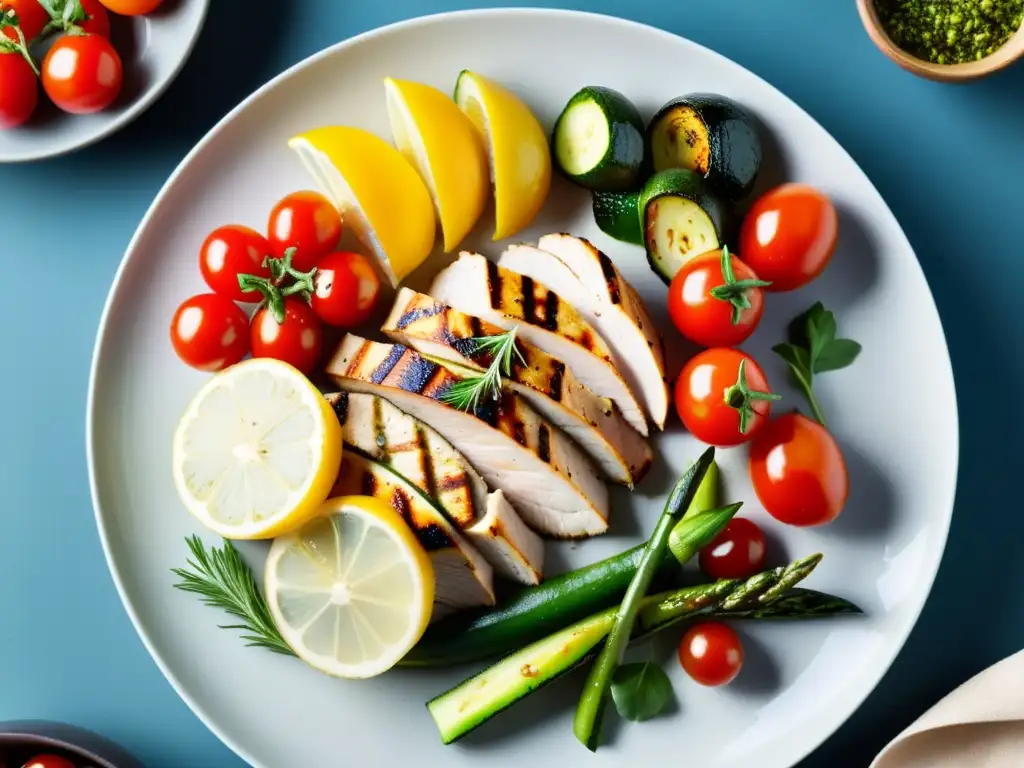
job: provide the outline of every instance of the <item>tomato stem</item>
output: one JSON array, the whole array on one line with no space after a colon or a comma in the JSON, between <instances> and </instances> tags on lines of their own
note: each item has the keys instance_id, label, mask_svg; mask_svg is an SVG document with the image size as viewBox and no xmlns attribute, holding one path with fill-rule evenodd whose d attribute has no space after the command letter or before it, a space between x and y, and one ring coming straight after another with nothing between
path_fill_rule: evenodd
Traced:
<instances>
[{"instance_id":1,"label":"tomato stem","mask_svg":"<svg viewBox=\"0 0 1024 768\"><path fill-rule=\"evenodd\" d=\"M29 51L26 39L20 24L20 20L13 8L0 10L0 30L6 27L12 28L17 36L17 41L10 40L7 36L0 35L0 52L20 54L30 66L36 76L40 77L40 71Z\"/></svg>"},{"instance_id":2,"label":"tomato stem","mask_svg":"<svg viewBox=\"0 0 1024 768\"><path fill-rule=\"evenodd\" d=\"M736 383L724 390L724 401L732 408L738 411L739 417L739 429L741 434L746 434L749 427L750 421L754 414L753 404L757 401L777 401L781 399L780 395L770 392L755 390L750 388L746 378L746 359L742 359L739 364L738 374Z\"/></svg>"},{"instance_id":3,"label":"tomato stem","mask_svg":"<svg viewBox=\"0 0 1024 768\"><path fill-rule=\"evenodd\" d=\"M722 247L721 268L725 284L710 289L710 294L713 298L730 303L733 308L731 320L733 325L738 325L741 321L743 311L752 307L748 294L749 290L770 285L770 282L757 279L736 280L735 275L731 262L731 255L726 245Z\"/></svg>"},{"instance_id":4,"label":"tomato stem","mask_svg":"<svg viewBox=\"0 0 1024 768\"><path fill-rule=\"evenodd\" d=\"M315 268L307 272L297 271L291 264L297 248L291 247L284 252L283 258L265 257L262 265L270 271L270 279L255 275L242 273L237 276L239 287L246 292L259 291L263 296L260 306L268 307L279 324L283 324L285 320L284 299L290 296L298 295L309 303L314 288L313 279L317 271ZM291 284L281 288L281 284L289 278L295 281Z\"/></svg>"}]
</instances>

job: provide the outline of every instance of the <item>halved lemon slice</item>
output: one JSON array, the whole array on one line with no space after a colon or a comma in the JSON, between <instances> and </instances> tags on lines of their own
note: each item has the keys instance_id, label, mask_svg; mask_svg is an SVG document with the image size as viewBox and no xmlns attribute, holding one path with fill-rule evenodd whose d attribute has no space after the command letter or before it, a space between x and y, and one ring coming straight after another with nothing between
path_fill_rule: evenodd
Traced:
<instances>
[{"instance_id":1,"label":"halved lemon slice","mask_svg":"<svg viewBox=\"0 0 1024 768\"><path fill-rule=\"evenodd\" d=\"M320 515L297 530L274 541L265 565L265 590L270 612L284 639L302 660L324 673L345 678L367 678L383 673L393 666L419 641L430 619L434 594L434 574L429 558L401 516L384 502L365 496L346 496L329 499L321 508Z\"/></svg>"},{"instance_id":2,"label":"halved lemon slice","mask_svg":"<svg viewBox=\"0 0 1024 768\"><path fill-rule=\"evenodd\" d=\"M431 193L443 232L445 253L454 250L474 227L484 209L490 186L487 155L482 139L473 124L449 96L433 87L421 83L385 78L385 87L388 110L395 145L417 169Z\"/></svg>"},{"instance_id":3,"label":"halved lemon slice","mask_svg":"<svg viewBox=\"0 0 1024 768\"><path fill-rule=\"evenodd\" d=\"M210 529L229 539L268 539L295 528L313 516L329 494L341 465L342 437L339 421L319 391L296 368L277 360L262 358L241 362L215 375L195 396L182 417L174 435L172 453L174 479L179 496L188 510Z\"/></svg>"},{"instance_id":4,"label":"halved lemon slice","mask_svg":"<svg viewBox=\"0 0 1024 768\"><path fill-rule=\"evenodd\" d=\"M291 138L289 143L326 196L331 199L362 244L374 254L394 286L426 260L433 247L435 236L435 213L430 193L416 170L397 149L375 135L355 127L329 126L315 129Z\"/></svg>"},{"instance_id":5,"label":"halved lemon slice","mask_svg":"<svg viewBox=\"0 0 1024 768\"><path fill-rule=\"evenodd\" d=\"M494 186L496 224L493 239L497 240L512 236L529 225L543 206L549 191L551 178L551 158L547 137L542 127L527 105L513 93L478 74L465 70L458 77L455 92L456 103L470 118L484 139L490 156L491 174Z\"/></svg>"}]
</instances>

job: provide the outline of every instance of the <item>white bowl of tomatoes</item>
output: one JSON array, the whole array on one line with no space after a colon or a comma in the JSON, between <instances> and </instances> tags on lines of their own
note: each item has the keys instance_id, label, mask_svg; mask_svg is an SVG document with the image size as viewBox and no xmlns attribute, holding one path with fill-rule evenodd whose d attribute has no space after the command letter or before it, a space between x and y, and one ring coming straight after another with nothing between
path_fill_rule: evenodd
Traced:
<instances>
[{"instance_id":1,"label":"white bowl of tomatoes","mask_svg":"<svg viewBox=\"0 0 1024 768\"><path fill-rule=\"evenodd\" d=\"M228 223L213 229L198 246L198 267L209 291L189 297L176 309L170 324L170 339L179 359L193 368L214 373L236 363L248 355L280 359L308 375L315 370L326 347L325 336L360 327L372 317L379 304L381 277L371 260L358 252L340 249L343 228L342 219L334 205L318 192L304 190L287 194L270 210L264 233L244 224Z\"/></svg>"},{"instance_id":2,"label":"white bowl of tomatoes","mask_svg":"<svg viewBox=\"0 0 1024 768\"><path fill-rule=\"evenodd\" d=\"M210 0L0 0L0 162L32 161L67 153L98 141L127 124L153 103L177 75L192 49L204 22Z\"/></svg>"}]
</instances>

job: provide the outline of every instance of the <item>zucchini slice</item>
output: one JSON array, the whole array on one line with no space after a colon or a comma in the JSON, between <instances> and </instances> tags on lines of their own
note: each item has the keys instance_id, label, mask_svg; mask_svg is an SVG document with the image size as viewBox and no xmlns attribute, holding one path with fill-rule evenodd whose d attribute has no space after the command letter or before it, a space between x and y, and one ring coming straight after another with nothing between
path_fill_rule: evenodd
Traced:
<instances>
[{"instance_id":1,"label":"zucchini slice","mask_svg":"<svg viewBox=\"0 0 1024 768\"><path fill-rule=\"evenodd\" d=\"M588 189L604 191L618 191L639 187L645 156L645 146L643 122L637 109L624 95L612 89L598 86L587 86L572 96L556 122L552 137L553 151L557 164L569 179Z\"/></svg>"},{"instance_id":2,"label":"zucchini slice","mask_svg":"<svg viewBox=\"0 0 1024 768\"><path fill-rule=\"evenodd\" d=\"M621 241L637 245L643 245L643 234L640 222L638 205L639 201L639 192L606 192L594 191L593 196L593 214L598 227L609 236Z\"/></svg>"},{"instance_id":3,"label":"zucchini slice","mask_svg":"<svg viewBox=\"0 0 1024 768\"><path fill-rule=\"evenodd\" d=\"M651 268L668 284L683 265L696 256L721 247L728 208L710 189L696 172L689 170L676 168L662 171L651 177L640 194L639 203L640 219L644 236L644 243Z\"/></svg>"},{"instance_id":4,"label":"zucchini slice","mask_svg":"<svg viewBox=\"0 0 1024 768\"><path fill-rule=\"evenodd\" d=\"M697 93L671 100L658 111L648 127L647 140L655 172L671 168L682 168L695 171L707 181L711 188L729 200L736 201L746 196L753 187L760 168L762 149L756 123L747 111L731 100L715 94Z\"/></svg>"}]
</instances>

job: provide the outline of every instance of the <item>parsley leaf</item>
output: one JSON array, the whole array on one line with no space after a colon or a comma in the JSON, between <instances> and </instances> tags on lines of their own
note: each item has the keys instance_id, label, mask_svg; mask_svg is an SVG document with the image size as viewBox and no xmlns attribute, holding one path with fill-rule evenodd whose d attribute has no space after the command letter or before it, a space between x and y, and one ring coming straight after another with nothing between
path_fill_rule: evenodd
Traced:
<instances>
[{"instance_id":1,"label":"parsley leaf","mask_svg":"<svg viewBox=\"0 0 1024 768\"><path fill-rule=\"evenodd\" d=\"M673 689L670 679L661 667L651 662L627 664L619 667L614 674L611 687L611 694L617 710L623 718L633 721L642 721L650 719L664 711L673 698Z\"/></svg>"},{"instance_id":2,"label":"parsley leaf","mask_svg":"<svg viewBox=\"0 0 1024 768\"><path fill-rule=\"evenodd\" d=\"M795 383L805 394L815 417L823 426L828 426L813 392L813 382L815 374L838 370L851 365L863 349L859 343L850 339L837 338L837 326L834 314L825 308L820 301L790 322L788 332L789 342L773 346L773 351L785 360Z\"/></svg>"}]
</instances>

